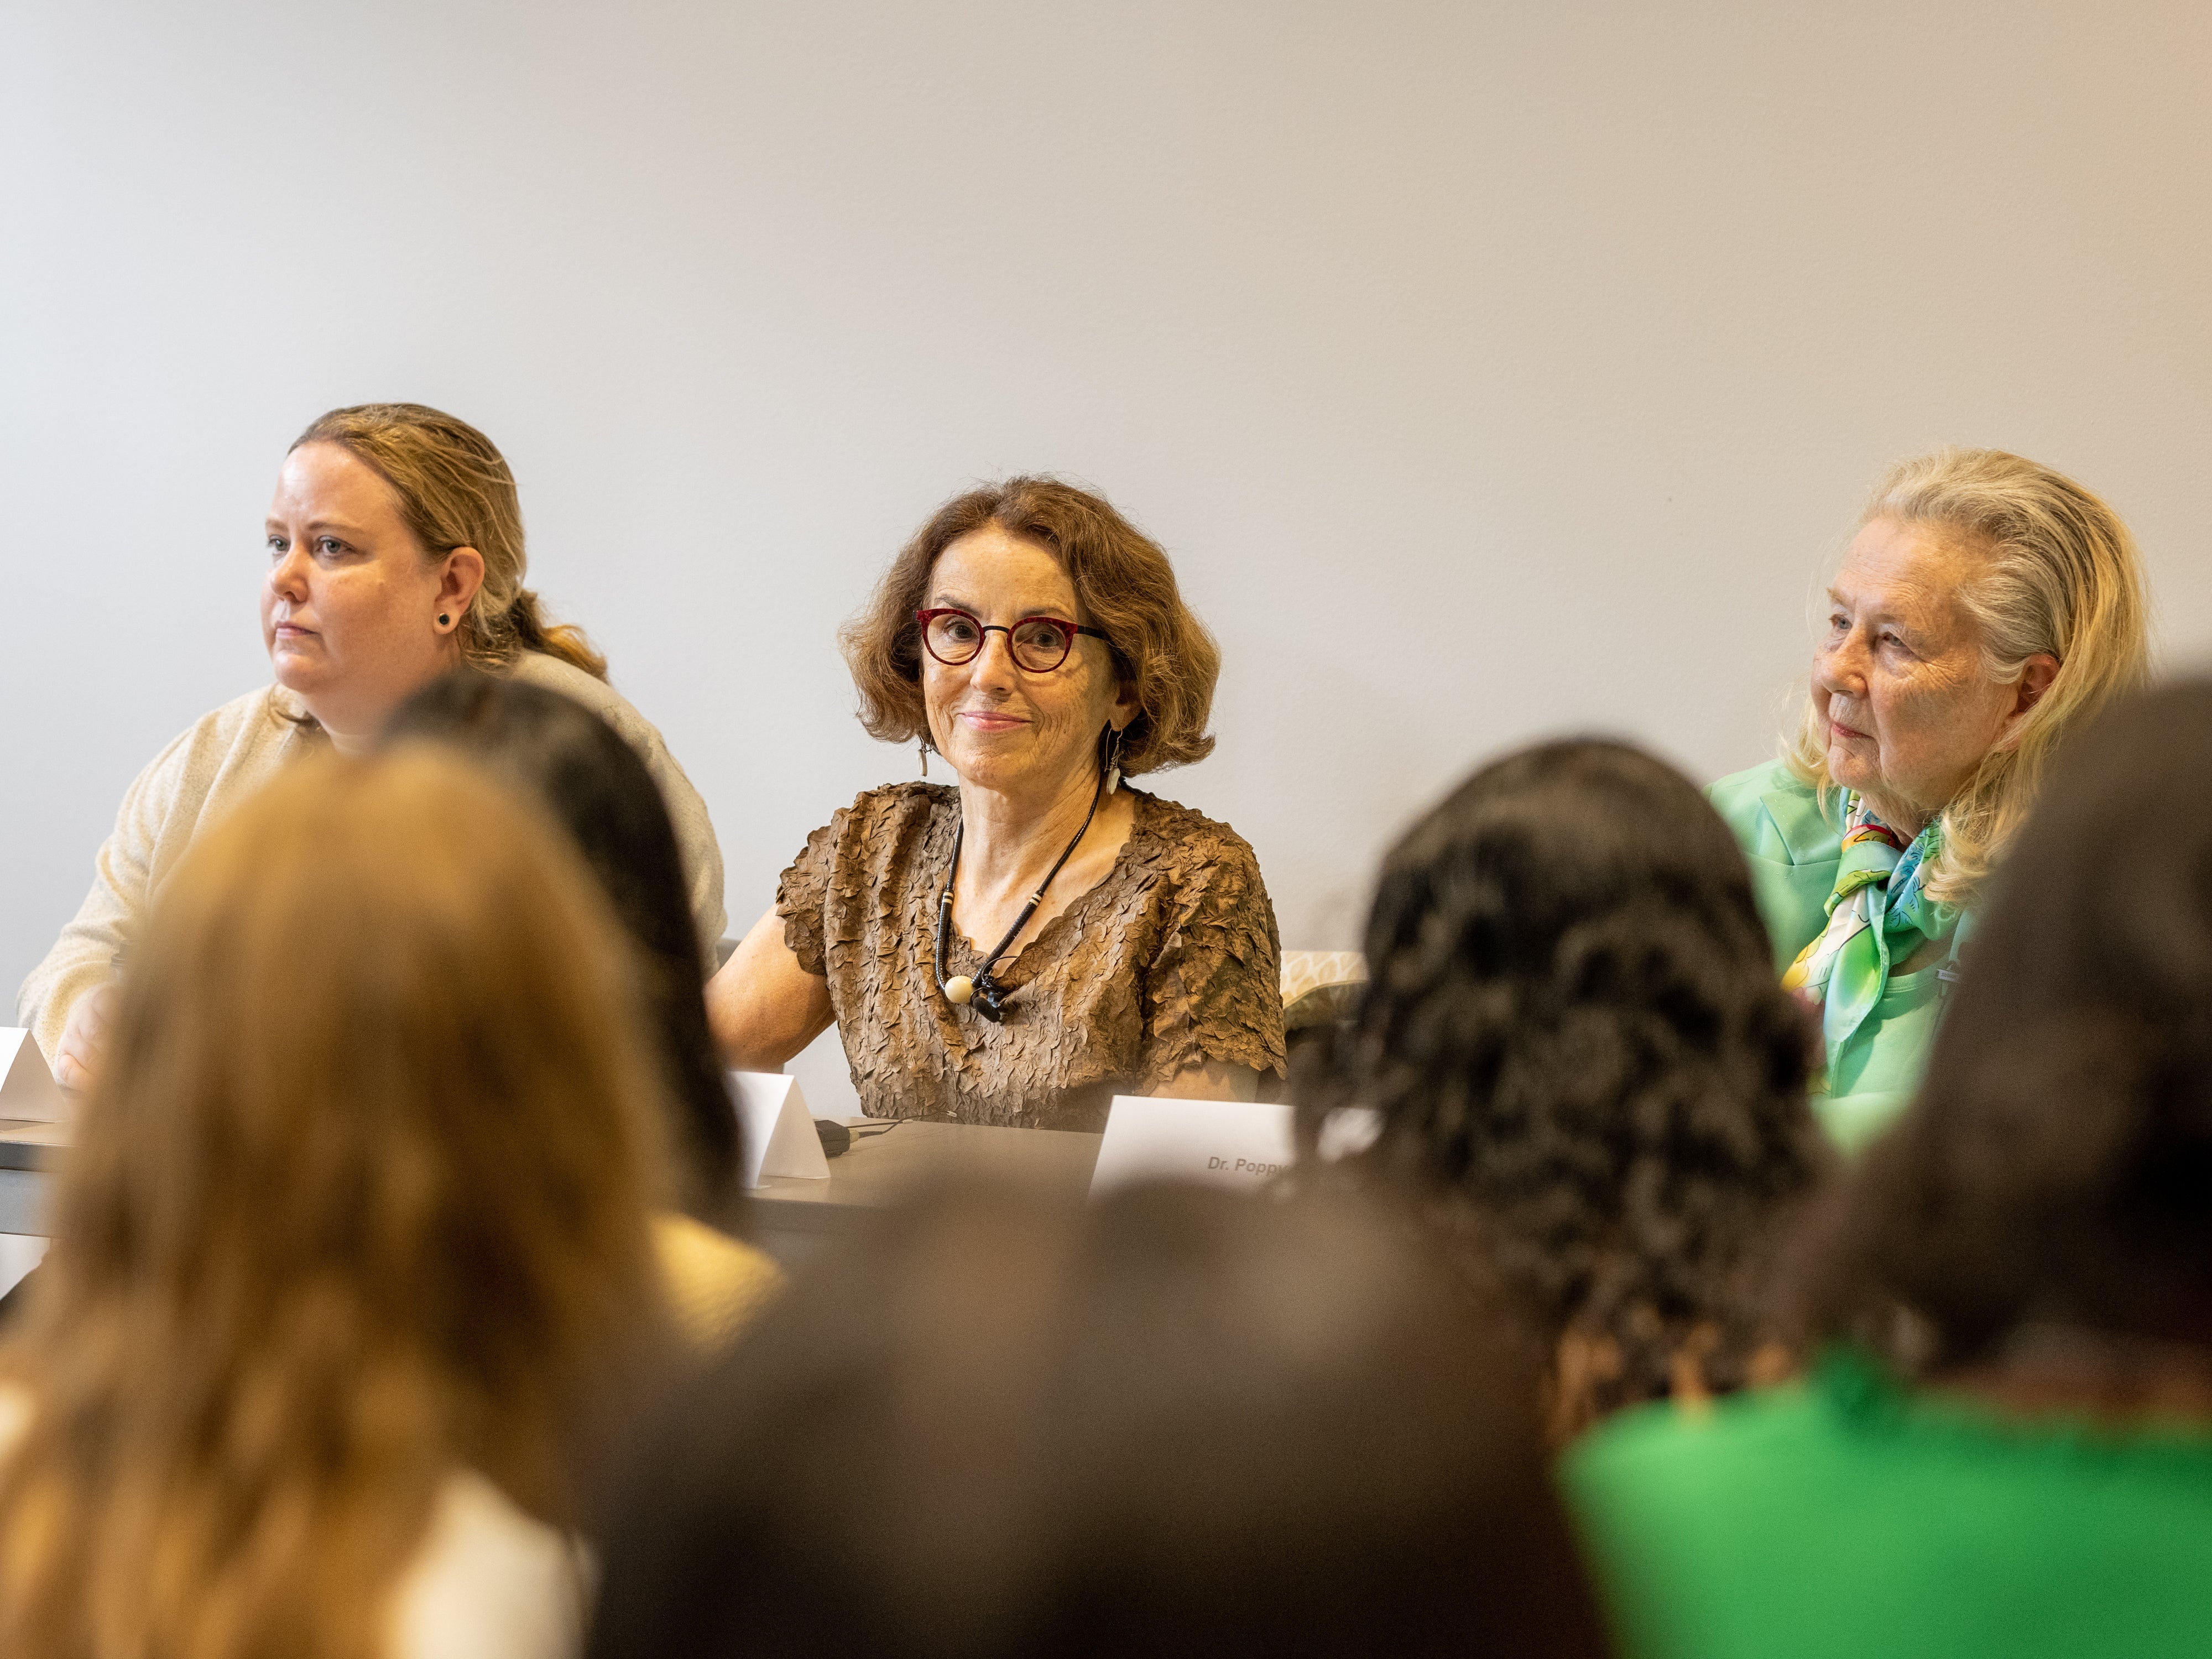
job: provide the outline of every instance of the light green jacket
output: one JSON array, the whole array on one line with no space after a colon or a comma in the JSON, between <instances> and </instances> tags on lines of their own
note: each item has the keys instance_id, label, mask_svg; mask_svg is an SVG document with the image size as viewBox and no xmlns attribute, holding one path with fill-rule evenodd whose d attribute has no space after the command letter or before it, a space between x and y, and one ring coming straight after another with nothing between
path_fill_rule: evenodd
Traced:
<instances>
[{"instance_id":1,"label":"light green jacket","mask_svg":"<svg viewBox=\"0 0 2212 1659\"><path fill-rule=\"evenodd\" d=\"M1707 797L1734 834L1749 864L1756 899L1772 940L1778 973L1786 969L1826 925L1826 905L1840 862L1842 834L1838 805L1794 775L1783 762L1774 761L1723 778L1708 787ZM1893 1120L1917 1089L1941 1006L1940 968L1931 966L1910 974L1893 975L1861 1037L1849 1046L1844 1067L1831 1092L1814 1096L1814 1108L1833 1139L1848 1149L1858 1146Z\"/></svg>"}]
</instances>

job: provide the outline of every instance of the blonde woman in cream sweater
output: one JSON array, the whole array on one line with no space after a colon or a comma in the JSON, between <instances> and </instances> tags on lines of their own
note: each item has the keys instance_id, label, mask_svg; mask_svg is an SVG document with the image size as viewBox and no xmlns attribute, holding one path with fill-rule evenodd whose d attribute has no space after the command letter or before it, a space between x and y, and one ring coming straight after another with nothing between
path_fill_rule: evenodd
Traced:
<instances>
[{"instance_id":1,"label":"blonde woman in cream sweater","mask_svg":"<svg viewBox=\"0 0 2212 1659\"><path fill-rule=\"evenodd\" d=\"M577 629L549 624L527 587L522 521L513 474L492 442L465 422L418 404L372 404L334 410L313 423L288 453L266 524L270 563L260 600L274 682L204 716L165 749L131 785L99 858L91 893L18 994L18 1012L65 1087L87 1088L100 1063L117 963L138 932L150 900L200 830L307 752L363 748L400 702L451 667L467 662L566 694L605 719L647 763L666 803L682 849L695 920L709 948L725 927L722 861L704 804L653 726L605 683L605 663Z\"/></svg>"}]
</instances>

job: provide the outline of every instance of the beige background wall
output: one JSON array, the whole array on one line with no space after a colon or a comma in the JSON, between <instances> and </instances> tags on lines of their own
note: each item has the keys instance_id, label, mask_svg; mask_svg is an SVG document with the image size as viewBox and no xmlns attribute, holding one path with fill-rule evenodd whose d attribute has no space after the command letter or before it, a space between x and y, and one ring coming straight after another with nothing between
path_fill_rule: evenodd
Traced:
<instances>
[{"instance_id":1,"label":"beige background wall","mask_svg":"<svg viewBox=\"0 0 2212 1659\"><path fill-rule=\"evenodd\" d=\"M265 674L254 617L261 517L284 443L324 407L374 398L437 403L489 429L521 477L538 587L608 648L617 682L665 732L714 811L741 927L807 830L859 789L915 769L859 732L830 635L890 550L939 499L975 477L1048 467L1097 483L1167 544L1226 650L1216 758L1158 787L1232 823L1256 845L1291 945L1353 943L1371 860L1401 823L1482 757L1537 734L1594 727L1642 737L1705 777L1763 757L1806 648L1808 597L1885 460L1942 440L2012 447L2076 472L2130 515L2148 548L2170 659L2209 647L2212 14L2191 4L1526 5L455 3L161 5L17 0L0 10L0 981L11 989L76 904L125 784L176 731Z\"/></svg>"}]
</instances>

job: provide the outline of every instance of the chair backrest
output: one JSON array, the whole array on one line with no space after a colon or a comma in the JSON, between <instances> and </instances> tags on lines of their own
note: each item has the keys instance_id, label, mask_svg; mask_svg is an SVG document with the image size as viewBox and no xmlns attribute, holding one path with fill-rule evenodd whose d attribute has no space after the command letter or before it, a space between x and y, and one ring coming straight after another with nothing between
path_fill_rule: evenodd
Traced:
<instances>
[{"instance_id":1,"label":"chair backrest","mask_svg":"<svg viewBox=\"0 0 2212 1659\"><path fill-rule=\"evenodd\" d=\"M1364 953L1349 951L1286 951L1282 953L1280 980L1285 1033L1348 1018L1369 976Z\"/></svg>"}]
</instances>

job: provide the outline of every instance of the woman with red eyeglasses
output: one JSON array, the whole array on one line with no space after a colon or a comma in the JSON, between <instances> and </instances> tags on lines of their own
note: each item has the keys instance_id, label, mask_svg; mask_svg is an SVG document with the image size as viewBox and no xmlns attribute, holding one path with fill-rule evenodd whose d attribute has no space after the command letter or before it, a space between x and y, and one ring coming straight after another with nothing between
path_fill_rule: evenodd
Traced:
<instances>
[{"instance_id":1,"label":"woman with red eyeglasses","mask_svg":"<svg viewBox=\"0 0 2212 1659\"><path fill-rule=\"evenodd\" d=\"M884 741L919 740L926 780L866 792L813 835L781 881L775 902L708 987L710 1023L732 1066L776 1070L835 1021L868 1115L1096 1131L1119 1092L1246 1099L1284 1060L1277 925L1253 852L1234 831L1187 808L1123 785L1126 776L1204 758L1219 650L1182 599L1166 555L1101 497L1047 477L1019 477L953 498L905 546L842 640L868 732ZM953 777L926 781L933 751Z\"/></svg>"}]
</instances>

